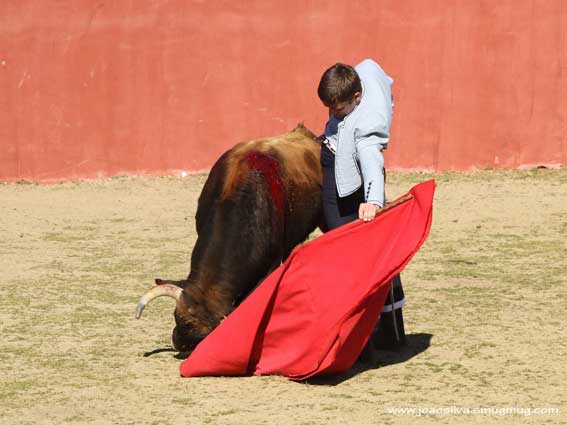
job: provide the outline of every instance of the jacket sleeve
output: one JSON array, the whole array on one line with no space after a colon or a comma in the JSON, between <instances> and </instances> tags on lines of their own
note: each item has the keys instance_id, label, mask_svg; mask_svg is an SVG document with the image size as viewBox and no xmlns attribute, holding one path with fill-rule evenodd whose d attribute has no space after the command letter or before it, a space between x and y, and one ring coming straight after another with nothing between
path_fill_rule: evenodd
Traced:
<instances>
[{"instance_id":1,"label":"jacket sleeve","mask_svg":"<svg viewBox=\"0 0 567 425\"><path fill-rule=\"evenodd\" d=\"M356 145L357 153L364 185L365 201L383 207L385 200L384 177L384 160L382 150L384 147L384 140L388 141L375 135L370 135L362 139L358 140Z\"/></svg>"}]
</instances>

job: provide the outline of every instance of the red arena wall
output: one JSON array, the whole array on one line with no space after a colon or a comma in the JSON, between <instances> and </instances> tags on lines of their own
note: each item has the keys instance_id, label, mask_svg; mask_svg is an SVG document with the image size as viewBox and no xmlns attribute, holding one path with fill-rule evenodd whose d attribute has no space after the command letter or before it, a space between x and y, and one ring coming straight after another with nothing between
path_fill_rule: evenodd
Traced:
<instances>
[{"instance_id":1,"label":"red arena wall","mask_svg":"<svg viewBox=\"0 0 567 425\"><path fill-rule=\"evenodd\" d=\"M396 106L391 142L385 158L388 169L457 170L567 165L567 3L563 0L449 0L281 1L180 1L131 0L119 1L65 0L54 1L0 0L0 180L50 181L129 174L167 174L208 169L223 151L240 141L283 133L303 122L317 134L322 131L327 115L315 91L322 71L337 61L355 64L366 56L376 59L393 78Z\"/></svg>"}]
</instances>

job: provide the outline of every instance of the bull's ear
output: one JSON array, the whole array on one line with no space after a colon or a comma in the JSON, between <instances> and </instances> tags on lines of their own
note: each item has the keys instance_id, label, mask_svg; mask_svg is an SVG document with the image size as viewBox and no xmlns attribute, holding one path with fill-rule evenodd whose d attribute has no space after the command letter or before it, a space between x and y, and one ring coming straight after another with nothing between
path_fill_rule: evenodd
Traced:
<instances>
[{"instance_id":1,"label":"bull's ear","mask_svg":"<svg viewBox=\"0 0 567 425\"><path fill-rule=\"evenodd\" d=\"M183 289L183 284L187 281L181 280L183 281L164 280L157 278L155 280L155 284L159 286L160 285L170 284L173 285L177 286Z\"/></svg>"}]
</instances>

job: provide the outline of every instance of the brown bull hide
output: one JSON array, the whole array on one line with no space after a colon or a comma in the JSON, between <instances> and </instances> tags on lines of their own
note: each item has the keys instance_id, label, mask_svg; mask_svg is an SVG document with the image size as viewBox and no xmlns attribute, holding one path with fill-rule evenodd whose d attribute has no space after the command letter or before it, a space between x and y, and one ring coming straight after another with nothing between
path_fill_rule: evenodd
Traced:
<instances>
[{"instance_id":1,"label":"brown bull hide","mask_svg":"<svg viewBox=\"0 0 567 425\"><path fill-rule=\"evenodd\" d=\"M320 146L312 133L300 124L294 131L275 137L240 143L222 155L212 168L200 195L196 217L197 240L191 256L191 271L187 279L179 281L163 281L156 278L156 285L182 288L181 293L171 288L162 291L176 294L175 327L173 334L174 347L180 351L190 351L224 319L257 285L268 274L280 264L297 244L303 241L322 221L321 198L322 169L319 162ZM138 318L146 303L154 298L148 297L138 308Z\"/></svg>"}]
</instances>

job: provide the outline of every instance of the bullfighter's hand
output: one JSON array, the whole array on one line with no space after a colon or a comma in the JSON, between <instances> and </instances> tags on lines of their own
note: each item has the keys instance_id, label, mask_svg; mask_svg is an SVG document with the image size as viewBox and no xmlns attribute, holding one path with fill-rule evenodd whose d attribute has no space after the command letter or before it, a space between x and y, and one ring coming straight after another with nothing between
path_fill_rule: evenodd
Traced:
<instances>
[{"instance_id":1,"label":"bullfighter's hand","mask_svg":"<svg viewBox=\"0 0 567 425\"><path fill-rule=\"evenodd\" d=\"M359 218L365 221L369 221L373 220L378 211L379 211L381 207L377 205L369 203L361 203L359 207Z\"/></svg>"}]
</instances>

